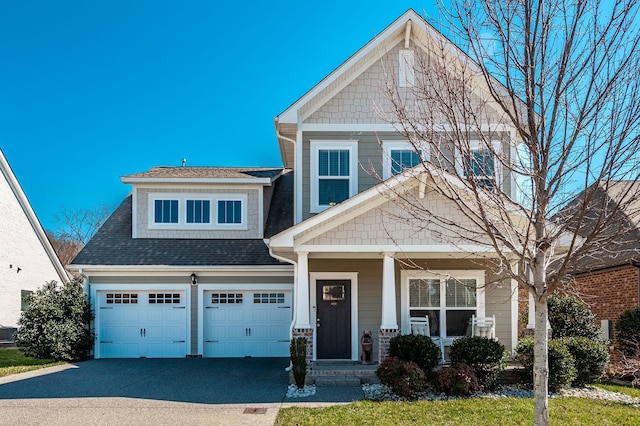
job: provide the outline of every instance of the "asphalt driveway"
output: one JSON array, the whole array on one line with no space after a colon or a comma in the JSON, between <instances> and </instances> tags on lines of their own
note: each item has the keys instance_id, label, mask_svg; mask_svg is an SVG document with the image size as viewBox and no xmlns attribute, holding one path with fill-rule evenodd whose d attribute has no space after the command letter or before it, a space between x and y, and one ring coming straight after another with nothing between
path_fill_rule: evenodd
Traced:
<instances>
[{"instance_id":1,"label":"asphalt driveway","mask_svg":"<svg viewBox=\"0 0 640 426\"><path fill-rule=\"evenodd\" d=\"M283 370L288 364L288 358L236 358L232 359L108 359L94 360L73 364L73 368L9 383L0 383L0 400L11 399L118 397L180 402L211 404L270 403L283 401L288 383L288 373Z\"/></svg>"},{"instance_id":2,"label":"asphalt driveway","mask_svg":"<svg viewBox=\"0 0 640 426\"><path fill-rule=\"evenodd\" d=\"M168 424L226 424L271 425L286 395L288 375L283 369L288 365L288 358L241 358L237 359L122 359L94 360L0 378L0 421L3 425L14 424Z\"/></svg>"}]
</instances>

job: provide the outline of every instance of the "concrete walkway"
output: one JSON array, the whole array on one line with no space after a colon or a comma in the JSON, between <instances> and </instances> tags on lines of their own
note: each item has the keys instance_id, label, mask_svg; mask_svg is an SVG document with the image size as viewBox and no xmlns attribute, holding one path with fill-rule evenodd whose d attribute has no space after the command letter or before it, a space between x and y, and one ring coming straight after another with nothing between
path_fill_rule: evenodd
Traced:
<instances>
[{"instance_id":1,"label":"concrete walkway","mask_svg":"<svg viewBox=\"0 0 640 426\"><path fill-rule=\"evenodd\" d=\"M160 359L95 360L49 368L0 378L0 422L4 425L129 425L142 424L165 425L273 425L279 408L297 405L308 406L320 406L351 402L363 397L361 388L317 388L316 395L304 398L285 398L289 375L284 371L289 359L243 358L239 359Z\"/></svg>"}]
</instances>

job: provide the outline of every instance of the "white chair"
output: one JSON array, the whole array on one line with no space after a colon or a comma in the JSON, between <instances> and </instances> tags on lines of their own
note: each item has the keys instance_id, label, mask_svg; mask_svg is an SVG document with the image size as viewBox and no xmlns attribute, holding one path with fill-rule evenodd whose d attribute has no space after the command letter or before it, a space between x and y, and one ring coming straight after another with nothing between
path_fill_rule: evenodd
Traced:
<instances>
[{"instance_id":1,"label":"white chair","mask_svg":"<svg viewBox=\"0 0 640 426\"><path fill-rule=\"evenodd\" d=\"M472 315L471 322L471 336L477 336L484 337L496 340L495 333L495 323L496 325L495 315L490 317L477 317L474 315Z\"/></svg>"},{"instance_id":2,"label":"white chair","mask_svg":"<svg viewBox=\"0 0 640 426\"><path fill-rule=\"evenodd\" d=\"M410 317L411 334L422 335L429 337L440 347L441 353L442 363L446 362L445 361L444 354L444 348L442 340L439 336L435 337L431 336L430 325L428 315L423 317Z\"/></svg>"}]
</instances>

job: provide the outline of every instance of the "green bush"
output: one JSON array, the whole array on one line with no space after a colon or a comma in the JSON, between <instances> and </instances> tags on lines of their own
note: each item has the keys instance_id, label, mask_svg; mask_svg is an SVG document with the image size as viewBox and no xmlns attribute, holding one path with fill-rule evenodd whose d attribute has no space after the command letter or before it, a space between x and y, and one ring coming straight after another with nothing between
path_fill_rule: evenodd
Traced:
<instances>
[{"instance_id":1,"label":"green bush","mask_svg":"<svg viewBox=\"0 0 640 426\"><path fill-rule=\"evenodd\" d=\"M549 376L548 380L549 386L549 391L556 392L567 387L572 383L576 376L576 371L573 357L561 339L550 339L548 343L548 354ZM520 340L516 349L518 360L523 367L525 381L533 383L534 351L534 341L532 337L527 337Z\"/></svg>"},{"instance_id":2,"label":"green bush","mask_svg":"<svg viewBox=\"0 0 640 426\"><path fill-rule=\"evenodd\" d=\"M498 381L507 364L508 354L503 344L496 340L477 336L471 337L463 337L455 340L452 345L449 355L452 367L456 367L462 365L466 365L473 368L482 389L494 389L499 385Z\"/></svg>"},{"instance_id":3,"label":"green bush","mask_svg":"<svg viewBox=\"0 0 640 426\"><path fill-rule=\"evenodd\" d=\"M449 396L466 396L471 395L477 392L481 389L475 370L471 367L460 363L457 367L443 368L437 372L436 376L435 385L437 391L444 393Z\"/></svg>"},{"instance_id":4,"label":"green bush","mask_svg":"<svg viewBox=\"0 0 640 426\"><path fill-rule=\"evenodd\" d=\"M575 297L553 294L548 299L548 316L554 338L573 337L584 337L592 339L600 339L600 329L596 321L596 317L585 303Z\"/></svg>"},{"instance_id":5,"label":"green bush","mask_svg":"<svg viewBox=\"0 0 640 426\"><path fill-rule=\"evenodd\" d=\"M53 281L46 284L29 297L27 306L18 322L19 327L14 336L15 343L24 354L31 357L42 359L52 359L58 361L71 361L85 359L88 355L93 345L93 333L88 329L92 316L89 304L85 297L82 286L78 282L74 281L59 286Z\"/></svg>"},{"instance_id":6,"label":"green bush","mask_svg":"<svg viewBox=\"0 0 640 426\"><path fill-rule=\"evenodd\" d=\"M618 349L625 355L631 357L637 356L640 349L640 307L636 307L636 308L625 311L618 319L615 324L615 328L617 333L617 341Z\"/></svg>"},{"instance_id":7,"label":"green bush","mask_svg":"<svg viewBox=\"0 0 640 426\"><path fill-rule=\"evenodd\" d=\"M563 339L564 344L573 357L576 370L576 376L572 383L572 386L583 386L594 381L601 376L608 363L609 357L608 349L606 344L600 340L594 340L584 337L568 337Z\"/></svg>"},{"instance_id":8,"label":"green bush","mask_svg":"<svg viewBox=\"0 0 640 426\"><path fill-rule=\"evenodd\" d=\"M376 375L382 384L389 386L396 395L406 398L411 398L417 393L424 390L425 382L425 372L416 364L409 361L403 361L395 357L389 357L382 361L376 371Z\"/></svg>"},{"instance_id":9,"label":"green bush","mask_svg":"<svg viewBox=\"0 0 640 426\"><path fill-rule=\"evenodd\" d=\"M428 336L408 334L406 335L399 335L390 339L389 353L391 357L396 357L403 361L409 361L418 365L425 373L430 374L440 361L441 357L441 352L438 346Z\"/></svg>"},{"instance_id":10,"label":"green bush","mask_svg":"<svg viewBox=\"0 0 640 426\"><path fill-rule=\"evenodd\" d=\"M291 340L290 353L292 364L293 375L298 389L302 389L304 387L305 383L307 368L306 354L307 350L307 340L303 337L298 337Z\"/></svg>"}]
</instances>

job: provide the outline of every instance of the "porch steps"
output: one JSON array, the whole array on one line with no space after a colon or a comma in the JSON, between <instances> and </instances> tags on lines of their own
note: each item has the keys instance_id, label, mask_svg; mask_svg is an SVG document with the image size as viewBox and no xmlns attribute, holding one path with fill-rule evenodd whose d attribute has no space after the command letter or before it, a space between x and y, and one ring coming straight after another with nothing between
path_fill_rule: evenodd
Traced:
<instances>
[{"instance_id":1,"label":"porch steps","mask_svg":"<svg viewBox=\"0 0 640 426\"><path fill-rule=\"evenodd\" d=\"M357 377L339 376L335 376L331 377L327 376L320 377L316 377L315 382L316 387L358 387L362 385L361 378Z\"/></svg>"}]
</instances>

